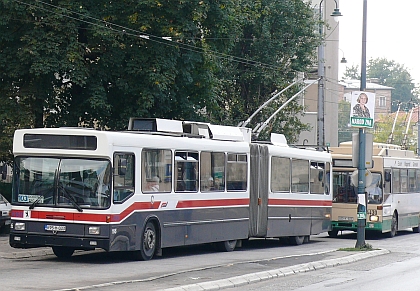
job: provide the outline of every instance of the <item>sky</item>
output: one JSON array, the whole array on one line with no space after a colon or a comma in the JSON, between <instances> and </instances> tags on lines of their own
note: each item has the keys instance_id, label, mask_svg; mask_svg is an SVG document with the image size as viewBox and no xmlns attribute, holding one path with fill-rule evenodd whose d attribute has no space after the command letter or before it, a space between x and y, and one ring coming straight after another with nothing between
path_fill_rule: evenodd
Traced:
<instances>
[{"instance_id":1,"label":"sky","mask_svg":"<svg viewBox=\"0 0 420 291\"><path fill-rule=\"evenodd\" d=\"M411 75L416 85L420 85L420 0L367 0L367 7L366 62L370 59L383 58L394 61L404 66ZM363 0L339 0L339 8L342 15L339 19L340 38L339 41L339 59L345 56L348 64L339 64L339 79L341 79L347 66L358 65L360 71L361 67L362 43Z\"/></svg>"}]
</instances>

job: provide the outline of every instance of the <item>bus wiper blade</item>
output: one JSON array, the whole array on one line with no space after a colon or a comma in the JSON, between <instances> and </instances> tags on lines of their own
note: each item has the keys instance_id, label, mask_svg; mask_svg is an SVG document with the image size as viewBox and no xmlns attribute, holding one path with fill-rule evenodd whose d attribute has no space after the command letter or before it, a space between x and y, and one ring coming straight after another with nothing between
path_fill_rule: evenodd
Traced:
<instances>
[{"instance_id":1,"label":"bus wiper blade","mask_svg":"<svg viewBox=\"0 0 420 291\"><path fill-rule=\"evenodd\" d=\"M42 197L43 199L43 195L39 195L37 199L29 206L29 209L32 209L30 210L34 209L34 208L38 203L41 199Z\"/></svg>"},{"instance_id":2,"label":"bus wiper blade","mask_svg":"<svg viewBox=\"0 0 420 291\"><path fill-rule=\"evenodd\" d=\"M68 193L62 184L61 185L60 183L59 188L62 190L64 195L69 199L72 204L79 212L83 212L83 210L73 197Z\"/></svg>"}]
</instances>

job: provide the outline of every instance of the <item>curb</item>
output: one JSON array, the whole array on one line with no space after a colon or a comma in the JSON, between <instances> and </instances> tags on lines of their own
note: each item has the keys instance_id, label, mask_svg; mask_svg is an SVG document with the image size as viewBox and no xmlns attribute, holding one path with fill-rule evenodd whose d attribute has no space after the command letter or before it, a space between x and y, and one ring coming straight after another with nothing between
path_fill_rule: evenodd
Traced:
<instances>
[{"instance_id":1,"label":"curb","mask_svg":"<svg viewBox=\"0 0 420 291\"><path fill-rule=\"evenodd\" d=\"M237 276L225 279L192 284L168 289L164 289L164 291L193 291L214 290L218 290L227 288L238 287L266 280L283 277L299 273L302 273L346 264L372 257L390 253L390 251L383 249L378 249L380 250L366 251L339 258L317 261L309 263L300 264L283 268L260 272Z\"/></svg>"},{"instance_id":2,"label":"curb","mask_svg":"<svg viewBox=\"0 0 420 291\"><path fill-rule=\"evenodd\" d=\"M0 252L0 258L11 259L17 259L30 258L42 256L53 255L52 249L51 248L33 249L20 249L17 251L14 250L16 249L10 248L12 250L9 252Z\"/></svg>"}]
</instances>

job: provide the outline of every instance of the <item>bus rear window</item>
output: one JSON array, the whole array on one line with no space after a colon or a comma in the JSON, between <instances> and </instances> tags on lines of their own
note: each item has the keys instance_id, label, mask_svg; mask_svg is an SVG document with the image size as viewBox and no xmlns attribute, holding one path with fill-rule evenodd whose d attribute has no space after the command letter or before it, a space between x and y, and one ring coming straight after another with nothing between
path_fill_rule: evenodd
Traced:
<instances>
[{"instance_id":1,"label":"bus rear window","mask_svg":"<svg viewBox=\"0 0 420 291\"><path fill-rule=\"evenodd\" d=\"M25 148L34 148L57 149L62 149L85 150L96 150L97 146L97 140L96 136L67 135L36 134L25 134L23 143Z\"/></svg>"}]
</instances>

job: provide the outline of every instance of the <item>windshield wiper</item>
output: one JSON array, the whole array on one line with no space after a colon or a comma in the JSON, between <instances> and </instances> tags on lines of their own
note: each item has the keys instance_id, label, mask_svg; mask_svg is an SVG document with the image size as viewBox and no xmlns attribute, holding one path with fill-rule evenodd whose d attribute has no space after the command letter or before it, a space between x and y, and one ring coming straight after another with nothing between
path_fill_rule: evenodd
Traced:
<instances>
[{"instance_id":1,"label":"windshield wiper","mask_svg":"<svg viewBox=\"0 0 420 291\"><path fill-rule=\"evenodd\" d=\"M31 210L34 209L34 208L38 202L42 199L40 198L44 198L44 197L43 195L39 195L37 199L29 206L29 210L30 208Z\"/></svg>"},{"instance_id":2,"label":"windshield wiper","mask_svg":"<svg viewBox=\"0 0 420 291\"><path fill-rule=\"evenodd\" d=\"M59 187L63 192L64 196L65 196L69 199L72 204L79 212L83 212L83 210L80 206L76 201L73 196L70 195L66 190L62 184L60 184Z\"/></svg>"}]
</instances>

